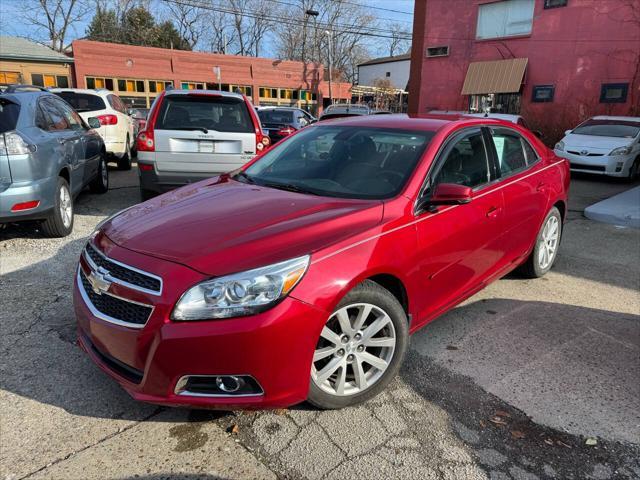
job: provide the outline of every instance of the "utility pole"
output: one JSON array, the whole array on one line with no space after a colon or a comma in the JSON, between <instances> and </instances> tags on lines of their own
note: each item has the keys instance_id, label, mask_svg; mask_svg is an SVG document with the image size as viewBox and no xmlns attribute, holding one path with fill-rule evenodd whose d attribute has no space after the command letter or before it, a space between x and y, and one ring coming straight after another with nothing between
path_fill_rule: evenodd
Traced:
<instances>
[{"instance_id":1,"label":"utility pole","mask_svg":"<svg viewBox=\"0 0 640 480\"><path fill-rule=\"evenodd\" d=\"M325 33L328 35L329 39L328 57L329 63L329 91L330 105L333 104L332 85L332 51L333 39L332 32L328 29Z\"/></svg>"}]
</instances>

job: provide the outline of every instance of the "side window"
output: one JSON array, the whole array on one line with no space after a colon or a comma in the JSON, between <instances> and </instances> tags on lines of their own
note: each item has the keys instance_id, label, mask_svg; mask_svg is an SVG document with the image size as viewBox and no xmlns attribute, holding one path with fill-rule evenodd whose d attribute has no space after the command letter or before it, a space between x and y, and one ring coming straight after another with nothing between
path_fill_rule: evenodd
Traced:
<instances>
[{"instance_id":1,"label":"side window","mask_svg":"<svg viewBox=\"0 0 640 480\"><path fill-rule=\"evenodd\" d=\"M487 154L482 134L480 130L474 130L473 132L466 134L445 150L445 158L434 177L433 186L442 183L450 183L464 185L474 188L489 182L489 171Z\"/></svg>"},{"instance_id":2,"label":"side window","mask_svg":"<svg viewBox=\"0 0 640 480\"><path fill-rule=\"evenodd\" d=\"M122 113L126 113L126 108L125 106L120 99L120 98L114 95L109 95L107 98L112 108Z\"/></svg>"},{"instance_id":3,"label":"side window","mask_svg":"<svg viewBox=\"0 0 640 480\"><path fill-rule=\"evenodd\" d=\"M527 163L528 166L533 164L539 160L539 156L538 155L533 148L529 143L529 142L524 139L521 139L523 147L525 152Z\"/></svg>"},{"instance_id":4,"label":"side window","mask_svg":"<svg viewBox=\"0 0 640 480\"><path fill-rule=\"evenodd\" d=\"M71 129L76 130L84 130L84 124L82 120L75 110L72 109L69 105L62 101L56 98L52 100L58 108L63 114L69 125Z\"/></svg>"},{"instance_id":5,"label":"side window","mask_svg":"<svg viewBox=\"0 0 640 480\"><path fill-rule=\"evenodd\" d=\"M509 130L497 129L491 129L491 134L501 175L501 178L526 167L527 163L521 137L516 133Z\"/></svg>"},{"instance_id":6,"label":"side window","mask_svg":"<svg viewBox=\"0 0 640 480\"><path fill-rule=\"evenodd\" d=\"M50 119L43 109L42 102L38 102L38 104L36 108L36 112L35 125L42 130L46 131L50 130L51 124L52 123Z\"/></svg>"},{"instance_id":7,"label":"side window","mask_svg":"<svg viewBox=\"0 0 640 480\"><path fill-rule=\"evenodd\" d=\"M52 100L52 98L48 98L41 101L40 105L43 110L45 114L51 120L48 124L48 131L58 131L67 130L71 128L71 127L64 114L57 106Z\"/></svg>"}]
</instances>

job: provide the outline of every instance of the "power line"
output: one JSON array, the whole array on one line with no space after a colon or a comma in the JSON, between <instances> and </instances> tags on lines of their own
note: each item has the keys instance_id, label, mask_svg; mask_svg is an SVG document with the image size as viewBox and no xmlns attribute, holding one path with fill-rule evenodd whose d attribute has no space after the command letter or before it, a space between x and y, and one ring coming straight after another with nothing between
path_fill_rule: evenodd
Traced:
<instances>
[{"instance_id":1,"label":"power line","mask_svg":"<svg viewBox=\"0 0 640 480\"><path fill-rule=\"evenodd\" d=\"M336 2L338 3L354 5L366 8L396 13L413 16L413 12L409 12L392 9L387 8L361 4L356 2L352 2L345 0L331 0L332 2Z\"/></svg>"},{"instance_id":2,"label":"power line","mask_svg":"<svg viewBox=\"0 0 640 480\"><path fill-rule=\"evenodd\" d=\"M225 8L221 6L215 6L211 4L203 4L197 1L191 0L162 0L166 3L172 3L195 7L227 14L244 16L249 18L267 20L281 24L296 26L301 26L305 24L292 19L285 19L281 17L276 17L264 14L259 15L254 13L246 12L241 12L237 10ZM397 38L407 40L411 40L411 34L394 34L391 31L375 27L365 27L341 24L332 24L321 22L317 22L317 27L329 30L334 33L354 34L363 36L385 38Z\"/></svg>"}]
</instances>

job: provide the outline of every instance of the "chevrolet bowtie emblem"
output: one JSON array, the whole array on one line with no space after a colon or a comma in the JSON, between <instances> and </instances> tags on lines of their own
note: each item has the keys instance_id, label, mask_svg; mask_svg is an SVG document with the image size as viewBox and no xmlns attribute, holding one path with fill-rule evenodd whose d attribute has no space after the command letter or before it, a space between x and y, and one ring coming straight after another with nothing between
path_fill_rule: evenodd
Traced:
<instances>
[{"instance_id":1,"label":"chevrolet bowtie emblem","mask_svg":"<svg viewBox=\"0 0 640 480\"><path fill-rule=\"evenodd\" d=\"M87 278L94 292L99 295L103 293L108 291L109 287L111 286L111 282L107 278L110 272L102 267L98 267L97 271L91 271Z\"/></svg>"},{"instance_id":2,"label":"chevrolet bowtie emblem","mask_svg":"<svg viewBox=\"0 0 640 480\"><path fill-rule=\"evenodd\" d=\"M587 150L583 150L579 153L582 155L583 155L583 156L588 154L588 151Z\"/></svg>"}]
</instances>

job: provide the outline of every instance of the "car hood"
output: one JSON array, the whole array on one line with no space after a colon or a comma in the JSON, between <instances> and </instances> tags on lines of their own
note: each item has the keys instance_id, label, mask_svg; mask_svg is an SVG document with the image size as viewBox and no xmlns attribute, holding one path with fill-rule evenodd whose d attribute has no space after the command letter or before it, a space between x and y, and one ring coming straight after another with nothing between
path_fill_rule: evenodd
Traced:
<instances>
[{"instance_id":1,"label":"car hood","mask_svg":"<svg viewBox=\"0 0 640 480\"><path fill-rule=\"evenodd\" d=\"M383 206L381 201L341 199L302 194L241 183L222 176L179 189L133 207L105 223L101 229L113 242L127 249L185 265L205 274L222 275L258 267L311 253L377 225L382 220Z\"/></svg>"},{"instance_id":2,"label":"car hood","mask_svg":"<svg viewBox=\"0 0 640 480\"><path fill-rule=\"evenodd\" d=\"M574 134L569 134L564 137L562 141L565 143L565 150L567 147L574 148L590 148L602 150L609 152L615 148L629 145L633 142L633 138L610 137Z\"/></svg>"}]
</instances>

